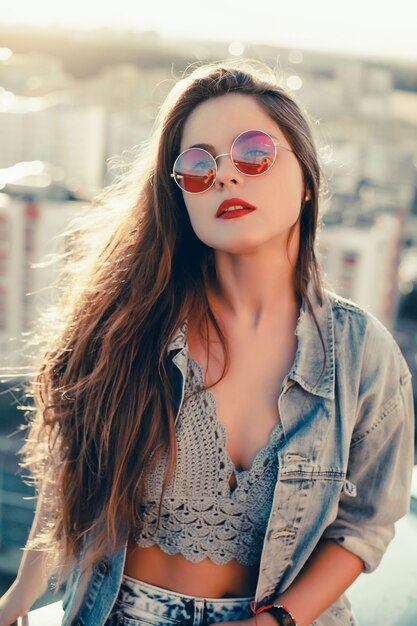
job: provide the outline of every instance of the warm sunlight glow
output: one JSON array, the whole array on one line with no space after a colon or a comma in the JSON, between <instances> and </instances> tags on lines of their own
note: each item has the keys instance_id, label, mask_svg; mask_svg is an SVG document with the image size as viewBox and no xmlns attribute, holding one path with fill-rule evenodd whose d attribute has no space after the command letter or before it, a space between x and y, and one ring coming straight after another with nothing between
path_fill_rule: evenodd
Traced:
<instances>
[{"instance_id":1,"label":"warm sunlight glow","mask_svg":"<svg viewBox=\"0 0 417 626\"><path fill-rule=\"evenodd\" d=\"M415 3L405 0L398 0L394 3L371 3L355 0L341 4L332 0L296 3L264 0L261 14L256 15L257 7L249 3L239 3L235 1L211 0L208 11L203 14L196 7L195 0L184 0L178 6L170 0L159 0L146 4L146 9L130 0L107 3L96 0L73 0L68 3L59 3L54 0L3 0L1 22L49 27L64 27L84 30L107 27L141 31L152 30L165 36L238 42L243 46L247 43L266 43L279 46L320 49L324 51L341 51L385 57L400 57L406 59L417 59L417 40L415 35L416 13Z\"/></svg>"}]
</instances>

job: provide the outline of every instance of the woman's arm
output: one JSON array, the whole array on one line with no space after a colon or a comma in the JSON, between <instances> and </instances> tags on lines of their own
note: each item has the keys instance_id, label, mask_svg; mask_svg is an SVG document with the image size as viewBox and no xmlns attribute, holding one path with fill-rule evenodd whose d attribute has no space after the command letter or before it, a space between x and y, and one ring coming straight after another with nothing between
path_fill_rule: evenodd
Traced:
<instances>
[{"instance_id":1,"label":"woman's arm","mask_svg":"<svg viewBox=\"0 0 417 626\"><path fill-rule=\"evenodd\" d=\"M48 581L54 572L49 570L47 559L47 553L40 550L32 550L24 548L23 554L17 575L15 580L11 586L0 600L0 626L7 623L9 617L14 620L18 617L26 614L37 599L43 595L48 589ZM38 497L37 505L33 523L29 534L28 541L37 535L41 529L43 521L47 513L41 497Z\"/></svg>"},{"instance_id":2,"label":"woman's arm","mask_svg":"<svg viewBox=\"0 0 417 626\"><path fill-rule=\"evenodd\" d=\"M330 606L353 582L362 571L371 572L377 567L395 531L394 523L409 511L411 477L414 455L414 413L411 375L403 357L396 347L399 358L396 367L394 362L387 375L391 383L397 386L388 400L377 402L374 394L386 386L379 376L373 376L374 386L366 385L368 397L362 404L357 427L351 442L348 473L349 479L355 487L355 493L341 494L337 518L324 532L320 541L294 581L273 603L286 605L299 626L307 626ZM276 619L266 613L260 613L257 619L259 626L276 626Z\"/></svg>"},{"instance_id":3,"label":"woman's arm","mask_svg":"<svg viewBox=\"0 0 417 626\"><path fill-rule=\"evenodd\" d=\"M31 600L30 604L33 604L41 595L47 591L48 585L48 581L54 572L49 570L47 562L47 553L40 550L32 550L24 548L23 554L15 582L25 592L25 596ZM34 520L28 538L28 542L38 534L42 530L43 521L47 518L48 512L41 495L38 497Z\"/></svg>"},{"instance_id":4,"label":"woman's arm","mask_svg":"<svg viewBox=\"0 0 417 626\"><path fill-rule=\"evenodd\" d=\"M350 586L363 570L365 564L359 557L347 550L331 539L321 539L303 568L290 586L274 600L274 604L282 604L291 612L298 626L308 626L337 600L346 589ZM242 622L221 622L221 626L229 626L243 624L250 626L277 626L277 620L265 610L257 614L256 618L251 618Z\"/></svg>"},{"instance_id":5,"label":"woman's arm","mask_svg":"<svg viewBox=\"0 0 417 626\"><path fill-rule=\"evenodd\" d=\"M301 571L291 585L280 595L275 599L274 604L283 604L292 614L298 626L308 626L334 602L353 582L363 570L364 563L358 556L347 550L331 539L321 539L317 546ZM265 611L257 615L258 626L276 626L276 619Z\"/></svg>"}]
</instances>

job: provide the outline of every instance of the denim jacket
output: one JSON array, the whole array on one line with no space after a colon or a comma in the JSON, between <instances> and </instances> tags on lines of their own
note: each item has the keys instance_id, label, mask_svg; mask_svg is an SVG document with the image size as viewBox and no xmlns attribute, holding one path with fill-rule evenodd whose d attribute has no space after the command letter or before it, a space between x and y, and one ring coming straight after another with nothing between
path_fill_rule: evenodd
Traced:
<instances>
[{"instance_id":1,"label":"denim jacket","mask_svg":"<svg viewBox=\"0 0 417 626\"><path fill-rule=\"evenodd\" d=\"M310 287L309 295L323 337L326 353L326 362L322 377L323 347L311 313L303 299L295 333L298 339L295 360L276 397L284 433L282 443L277 451L279 466L272 507L264 540L255 597L258 607L270 602L293 582L321 538L332 539L362 559L365 572L371 572L376 568L395 532L394 523L408 512L414 453L414 417L411 373L392 334L372 315L354 303L325 288L322 307ZM119 592L125 562L127 537L121 549L105 558L81 575L82 558L73 569L67 584L63 602L64 611L63 626L104 626ZM172 368L176 393L176 416L180 410L183 398L188 349L186 321L173 338L168 349L168 355L176 366ZM313 622L313 626L350 626L356 623L345 593Z\"/></svg>"}]
</instances>

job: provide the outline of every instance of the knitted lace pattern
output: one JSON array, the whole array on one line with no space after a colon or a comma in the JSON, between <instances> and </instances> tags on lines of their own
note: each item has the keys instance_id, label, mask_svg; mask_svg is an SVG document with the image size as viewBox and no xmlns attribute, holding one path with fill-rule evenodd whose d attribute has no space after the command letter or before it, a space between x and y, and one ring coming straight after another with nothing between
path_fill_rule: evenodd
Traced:
<instances>
[{"instance_id":1,"label":"knitted lace pattern","mask_svg":"<svg viewBox=\"0 0 417 626\"><path fill-rule=\"evenodd\" d=\"M223 423L218 419L216 398L209 390L205 389L203 368L188 354L187 373L182 407L176 421L177 447L177 462L175 471L163 498L159 528L155 531L157 525L159 501L166 469L166 460L164 456L151 473L145 487L145 496L141 510L142 525L132 533L138 545L146 547L156 544L169 555L180 553L192 562L198 562L207 557L217 564L223 564L233 559L245 565L253 565L259 561L271 508L278 470L277 444L283 435L280 421L273 427L266 445L257 452L251 467L247 470L237 471L226 448L227 434ZM236 481L233 487L228 482L234 472ZM187 397L197 390L197 394Z\"/></svg>"}]
</instances>

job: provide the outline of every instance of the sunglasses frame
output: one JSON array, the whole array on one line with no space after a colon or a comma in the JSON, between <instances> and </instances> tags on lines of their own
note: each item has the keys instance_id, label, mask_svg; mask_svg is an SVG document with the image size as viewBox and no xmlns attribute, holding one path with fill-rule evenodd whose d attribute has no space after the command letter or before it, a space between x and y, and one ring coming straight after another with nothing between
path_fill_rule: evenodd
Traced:
<instances>
[{"instance_id":1,"label":"sunglasses frame","mask_svg":"<svg viewBox=\"0 0 417 626\"><path fill-rule=\"evenodd\" d=\"M277 148L279 147L293 153L293 150L283 145L278 141L273 139L267 132L259 129L249 129L244 131L243 131L236 136L232 143L229 153L223 153L214 157L212 154L203 148L188 148L181 152L175 160L173 166L172 172L170 175L181 190L194 195L198 195L204 193L210 189L211 189L217 179L218 170L217 165L217 159L223 156L231 156L235 142L244 134L251 132L257 132L266 135L272 142L275 148L273 161L269 167L264 171L258 174L247 174L238 169L232 158L231 160L235 168L239 173L249 177L257 177L263 175L271 169L275 162L277 154ZM175 175L175 166L178 160L182 155L190 150L196 150L196 149L204 152L210 156L214 161L215 171L215 175L211 184L208 188L200 192L196 192L185 190L178 182Z\"/></svg>"}]
</instances>

